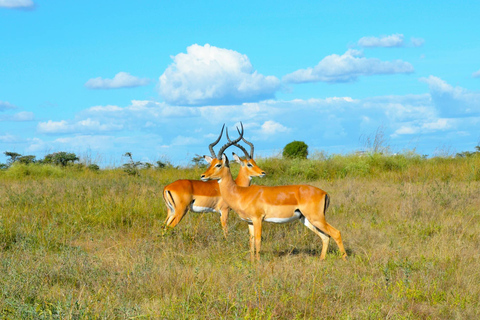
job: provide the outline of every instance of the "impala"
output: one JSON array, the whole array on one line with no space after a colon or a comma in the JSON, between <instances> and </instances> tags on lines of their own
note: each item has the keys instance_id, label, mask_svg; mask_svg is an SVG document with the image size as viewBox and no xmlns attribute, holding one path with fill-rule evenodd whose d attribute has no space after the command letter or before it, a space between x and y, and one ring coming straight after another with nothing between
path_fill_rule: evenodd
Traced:
<instances>
[{"instance_id":1,"label":"impala","mask_svg":"<svg viewBox=\"0 0 480 320\"><path fill-rule=\"evenodd\" d=\"M175 227L182 219L188 210L195 212L216 212L220 213L221 224L226 238L228 231L227 226L227 222L229 207L222 199L220 193L219 186L216 181L210 181L188 180L184 179L175 181L164 188L163 195L167 208L168 214L164 224L167 227ZM242 137L243 141L251 147L250 155L243 146L237 143L240 139L233 141L229 139L230 145L234 145L241 149L245 154L245 159L237 158L236 160L241 166L237 177L234 182L241 186L249 186L252 177L263 177L266 173L260 169L253 159L253 155L254 149L253 145ZM224 127L223 126L219 138L208 146L213 158L217 157L214 152L213 147L218 143L222 136ZM227 147L226 145L219 150L218 157L224 152Z\"/></svg>"},{"instance_id":2,"label":"impala","mask_svg":"<svg viewBox=\"0 0 480 320\"><path fill-rule=\"evenodd\" d=\"M286 223L298 220L320 237L323 244L320 259L324 259L326 255L330 237L334 238L345 261L347 254L344 248L340 232L325 221L325 212L329 204L329 197L326 192L316 187L305 185L292 185L271 187L254 185L250 186L239 186L233 179L230 171L228 158L223 153L219 153L217 157L205 157L210 165L201 177L201 181L217 180L219 185L220 193L225 203L237 213L241 219L247 221L249 226L251 260L258 259L261 245L262 222ZM230 141L221 149L224 150L234 142ZM233 158L238 161L238 156L233 153ZM243 137L243 125L241 133L239 137Z\"/></svg>"}]
</instances>

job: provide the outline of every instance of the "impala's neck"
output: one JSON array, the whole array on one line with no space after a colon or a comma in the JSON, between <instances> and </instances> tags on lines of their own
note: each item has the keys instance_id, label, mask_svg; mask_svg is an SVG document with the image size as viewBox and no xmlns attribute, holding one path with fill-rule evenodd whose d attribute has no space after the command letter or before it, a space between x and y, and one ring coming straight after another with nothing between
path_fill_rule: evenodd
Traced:
<instances>
[{"instance_id":1,"label":"impala's neck","mask_svg":"<svg viewBox=\"0 0 480 320\"><path fill-rule=\"evenodd\" d=\"M251 182L251 178L246 171L248 171L243 167L241 167L237 177L235 180L235 183L239 186L249 186Z\"/></svg>"},{"instance_id":2,"label":"impala's neck","mask_svg":"<svg viewBox=\"0 0 480 320\"><path fill-rule=\"evenodd\" d=\"M221 172L221 177L218 181L219 185L220 193L227 204L232 208L231 204L234 203L235 196L238 192L238 186L235 181L234 181L229 168L228 167L224 167Z\"/></svg>"}]
</instances>

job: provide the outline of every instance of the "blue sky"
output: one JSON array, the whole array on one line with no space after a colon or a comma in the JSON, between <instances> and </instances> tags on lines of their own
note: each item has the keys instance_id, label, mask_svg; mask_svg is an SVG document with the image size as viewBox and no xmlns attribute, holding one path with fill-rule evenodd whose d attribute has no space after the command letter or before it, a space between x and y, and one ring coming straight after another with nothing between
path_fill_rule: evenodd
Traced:
<instances>
[{"instance_id":1,"label":"blue sky","mask_svg":"<svg viewBox=\"0 0 480 320\"><path fill-rule=\"evenodd\" d=\"M364 140L381 128L393 152L415 149L420 154L437 154L473 150L480 140L480 18L480 1L243 1L84 1L0 0L0 162L5 162L4 150L35 155L39 158L56 151L74 152L106 165L120 165L125 152L131 152L136 160L150 161L165 160L178 164L187 164L195 155L208 153L208 144L215 139L224 123L232 130L241 120L245 127L245 136L254 143L257 156L277 155L286 144L294 140L306 141L312 152L347 153L366 148Z\"/></svg>"}]
</instances>

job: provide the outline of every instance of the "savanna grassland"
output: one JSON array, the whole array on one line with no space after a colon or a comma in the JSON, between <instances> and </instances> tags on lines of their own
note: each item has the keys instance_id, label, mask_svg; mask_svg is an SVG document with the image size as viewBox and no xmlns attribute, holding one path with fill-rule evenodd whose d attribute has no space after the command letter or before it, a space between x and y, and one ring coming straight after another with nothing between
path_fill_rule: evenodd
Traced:
<instances>
[{"instance_id":1,"label":"savanna grassland","mask_svg":"<svg viewBox=\"0 0 480 320\"><path fill-rule=\"evenodd\" d=\"M349 256L346 262L341 260L336 244L332 241L325 261L319 261L322 240L298 222L284 225L264 224L261 259L259 263L249 263L248 226L231 211L229 221L229 237L224 239L218 215L188 213L174 230L161 229L167 213L161 193L165 185L180 178L197 179L204 170L197 168L143 169L138 176L125 173L122 169L93 171L75 166L63 168L46 165L14 165L0 173L0 318L7 319L277 319L479 319L480 312L480 156L426 159L413 154L390 156L376 154L359 157L354 155L321 157L311 160L260 159L256 162L269 175L263 179L253 179L255 184L272 185L306 183L322 188L332 196L326 220L340 230Z\"/></svg>"}]
</instances>

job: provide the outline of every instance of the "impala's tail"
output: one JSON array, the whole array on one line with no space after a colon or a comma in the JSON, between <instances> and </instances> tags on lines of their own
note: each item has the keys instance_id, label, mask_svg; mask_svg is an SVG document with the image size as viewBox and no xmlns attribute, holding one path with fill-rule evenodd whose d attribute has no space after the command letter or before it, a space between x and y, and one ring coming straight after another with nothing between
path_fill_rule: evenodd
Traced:
<instances>
[{"instance_id":1,"label":"impala's tail","mask_svg":"<svg viewBox=\"0 0 480 320\"><path fill-rule=\"evenodd\" d=\"M326 215L326 212L329 206L330 202L330 198L327 193L326 195L325 193L325 200L324 211L324 215Z\"/></svg>"},{"instance_id":2,"label":"impala's tail","mask_svg":"<svg viewBox=\"0 0 480 320\"><path fill-rule=\"evenodd\" d=\"M163 195L164 201L168 208L168 212L167 217L164 223L165 226L168 226L173 218L174 218L175 208L175 202L173 197L170 191L168 190L164 190Z\"/></svg>"}]
</instances>

